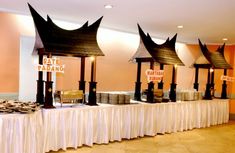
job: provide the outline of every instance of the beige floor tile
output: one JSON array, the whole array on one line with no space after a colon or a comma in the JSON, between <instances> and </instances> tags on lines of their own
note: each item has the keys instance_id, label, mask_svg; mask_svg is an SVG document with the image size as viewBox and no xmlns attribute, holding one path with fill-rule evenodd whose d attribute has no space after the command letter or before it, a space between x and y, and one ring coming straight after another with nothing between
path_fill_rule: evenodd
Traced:
<instances>
[{"instance_id":1,"label":"beige floor tile","mask_svg":"<svg viewBox=\"0 0 235 153\"><path fill-rule=\"evenodd\" d=\"M138 138L130 140L124 140L120 142L112 142L108 144L103 144L99 145L95 144L91 147L84 146L77 149L69 149L66 151L61 150L56 152L49 152L52 153L235 153L235 121L231 121L227 124L220 125L209 127L211 128L196 129L189 131L180 132L169 134L162 135L158 135L154 137L149 137L147 136L142 138Z\"/></svg>"}]
</instances>

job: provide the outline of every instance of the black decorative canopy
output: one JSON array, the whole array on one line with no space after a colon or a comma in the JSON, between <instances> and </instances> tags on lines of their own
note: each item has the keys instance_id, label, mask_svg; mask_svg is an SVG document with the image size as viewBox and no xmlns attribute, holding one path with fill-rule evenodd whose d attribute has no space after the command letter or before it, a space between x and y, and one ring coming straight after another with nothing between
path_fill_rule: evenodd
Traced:
<instances>
[{"instance_id":1,"label":"black decorative canopy","mask_svg":"<svg viewBox=\"0 0 235 153\"><path fill-rule=\"evenodd\" d=\"M202 52L203 51L200 51L200 55L194 62L192 66L189 67L203 68L207 69L212 67L211 63L209 62Z\"/></svg>"},{"instance_id":2,"label":"black decorative canopy","mask_svg":"<svg viewBox=\"0 0 235 153\"><path fill-rule=\"evenodd\" d=\"M176 65L174 64L180 65L184 65L182 61L181 61L176 53L175 48L175 46L177 34L170 40L169 41L169 37L166 41L166 42L160 45L156 44L151 38L149 34L145 35L145 34L139 25L138 23L139 34L143 42L145 47L149 53L153 58L155 61L161 64L170 65Z\"/></svg>"},{"instance_id":3,"label":"black decorative canopy","mask_svg":"<svg viewBox=\"0 0 235 153\"><path fill-rule=\"evenodd\" d=\"M92 24L93 25L88 26L88 22L87 22L81 27L75 30L66 30L59 27L54 23L53 22L49 16L47 16L47 21L46 21L34 10L30 4L28 4L35 25L36 33L36 40L34 50L35 51L40 48L44 48L44 54L48 54L51 53L52 55L63 56L75 56L79 57L96 56L104 56L103 52L100 49L98 45L96 37L99 26L102 19L102 17Z\"/></svg>"},{"instance_id":4,"label":"black decorative canopy","mask_svg":"<svg viewBox=\"0 0 235 153\"><path fill-rule=\"evenodd\" d=\"M144 45L142 40L140 37L140 40L139 45L137 50L133 56L130 60L131 61L135 62L139 60L142 62L149 62L154 61L153 57L152 57Z\"/></svg>"},{"instance_id":5,"label":"black decorative canopy","mask_svg":"<svg viewBox=\"0 0 235 153\"><path fill-rule=\"evenodd\" d=\"M210 62L211 66L212 67L216 69L232 69L231 65L228 64L224 56L224 49L225 45L224 43L221 47L220 45L217 50L213 52L209 51L206 45L201 43L200 38L199 41L199 45L203 54L208 61Z\"/></svg>"}]
</instances>

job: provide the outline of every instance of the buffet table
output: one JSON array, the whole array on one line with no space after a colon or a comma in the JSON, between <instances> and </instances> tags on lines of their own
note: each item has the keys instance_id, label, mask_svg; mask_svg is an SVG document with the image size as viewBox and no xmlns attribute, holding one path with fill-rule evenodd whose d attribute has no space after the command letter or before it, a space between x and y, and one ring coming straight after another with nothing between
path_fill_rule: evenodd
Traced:
<instances>
[{"instance_id":1,"label":"buffet table","mask_svg":"<svg viewBox=\"0 0 235 153\"><path fill-rule=\"evenodd\" d=\"M131 101L131 104L116 105L104 104L98 104L101 106L96 106L76 105L72 107L59 107L56 109L43 109L31 114L0 114L0 153L43 153L53 150L55 151L61 149L66 150L66 148L71 147L76 148L83 145L91 146L95 143L108 143L111 141L120 141L124 138L127 139L139 137L143 137L145 135L153 136L159 133L163 134L193 129L194 128L203 128L219 124L227 123L229 119L229 100L214 99L216 100L209 100L167 103L159 103L153 104Z\"/></svg>"},{"instance_id":2,"label":"buffet table","mask_svg":"<svg viewBox=\"0 0 235 153\"><path fill-rule=\"evenodd\" d=\"M66 150L67 147L77 148L79 146L86 145L91 146L95 143L101 144L102 143L107 143L110 141L120 141L124 138L128 139L146 135L153 136L159 133L170 133L180 131L189 130L195 128L202 128L224 123L227 123L229 119L229 105L228 100L221 100L219 100L179 102L169 103L160 103L154 104L142 103L135 101L128 105L120 105L100 104L100 106L79 106L71 108L62 108L50 110L46 109L43 110L44 128L45 128L44 139L44 152L61 149Z\"/></svg>"}]
</instances>

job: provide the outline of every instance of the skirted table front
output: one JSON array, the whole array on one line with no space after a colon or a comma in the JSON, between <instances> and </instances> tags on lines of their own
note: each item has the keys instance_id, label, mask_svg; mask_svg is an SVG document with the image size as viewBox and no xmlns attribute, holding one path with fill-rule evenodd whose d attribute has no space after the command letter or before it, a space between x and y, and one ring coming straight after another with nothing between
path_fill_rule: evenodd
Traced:
<instances>
[{"instance_id":1,"label":"skirted table front","mask_svg":"<svg viewBox=\"0 0 235 153\"><path fill-rule=\"evenodd\" d=\"M151 104L134 101L130 104L126 105L118 105L100 104L100 106L77 105L72 107L59 107L56 109L43 109L31 114L0 114L0 153L44 153L52 150L55 151L61 149L66 150L66 148L71 147L76 148L83 145L91 146L95 143L99 144L104 143L108 143L111 141L120 141L124 138L127 139L139 137L143 137L145 135L153 136L159 133L163 134L193 129L194 128L201 128L208 127L212 125L227 123L229 119L229 100L218 100L181 102Z\"/></svg>"},{"instance_id":2,"label":"skirted table front","mask_svg":"<svg viewBox=\"0 0 235 153\"><path fill-rule=\"evenodd\" d=\"M0 114L0 153L42 153L43 151L43 131L44 133L43 127L42 114L41 110L31 114Z\"/></svg>"},{"instance_id":3,"label":"skirted table front","mask_svg":"<svg viewBox=\"0 0 235 153\"><path fill-rule=\"evenodd\" d=\"M222 100L217 99L213 100L208 100L183 102L151 104L132 101L132 104L126 105L118 105L100 104L100 106L78 106L71 108L45 109L43 110L44 132L44 152L61 149L66 150L66 148L71 147L76 148L83 145L91 146L95 143L99 144L104 143L109 143L109 141L120 141L124 138L127 139L139 137L143 137L144 135L155 136L158 132L162 134L188 130L195 128L202 128L224 123L227 123L229 119L229 105L228 100Z\"/></svg>"}]
</instances>

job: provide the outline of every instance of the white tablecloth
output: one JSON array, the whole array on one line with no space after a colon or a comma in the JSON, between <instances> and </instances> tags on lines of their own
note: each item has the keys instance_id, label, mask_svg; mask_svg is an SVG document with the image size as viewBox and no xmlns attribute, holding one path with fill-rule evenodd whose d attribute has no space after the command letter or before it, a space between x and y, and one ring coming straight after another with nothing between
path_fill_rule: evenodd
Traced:
<instances>
[{"instance_id":1,"label":"white tablecloth","mask_svg":"<svg viewBox=\"0 0 235 153\"><path fill-rule=\"evenodd\" d=\"M0 114L0 153L41 153L43 152L42 143L43 145L42 138L42 120L41 111L37 111L37 112L30 114Z\"/></svg>"},{"instance_id":2,"label":"white tablecloth","mask_svg":"<svg viewBox=\"0 0 235 153\"><path fill-rule=\"evenodd\" d=\"M124 138L128 139L146 135L154 136L158 133L170 133L180 131L189 130L195 128L202 128L224 123L227 123L229 119L229 104L228 100L218 100L200 101L152 104L142 103L126 105L118 105L100 104L100 106L79 106L71 108L45 109L42 110L44 130L44 144L43 151L47 152L51 150L55 151L62 148L62 149L66 150L67 147L72 147L76 148L85 144L86 145L91 146L95 143L107 143L110 141L120 141Z\"/></svg>"}]
</instances>

